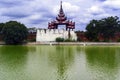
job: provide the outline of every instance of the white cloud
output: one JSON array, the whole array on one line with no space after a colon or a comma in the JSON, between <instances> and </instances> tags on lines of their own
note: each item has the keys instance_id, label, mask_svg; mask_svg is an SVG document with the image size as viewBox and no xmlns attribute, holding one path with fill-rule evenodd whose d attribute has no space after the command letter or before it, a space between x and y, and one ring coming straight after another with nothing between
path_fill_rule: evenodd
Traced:
<instances>
[{"instance_id":1,"label":"white cloud","mask_svg":"<svg viewBox=\"0 0 120 80\"><path fill-rule=\"evenodd\" d=\"M103 4L104 6L112 8L119 8L120 10L120 0L106 0Z\"/></svg>"},{"instance_id":2,"label":"white cloud","mask_svg":"<svg viewBox=\"0 0 120 80\"><path fill-rule=\"evenodd\" d=\"M63 6L67 13L68 12L74 12L74 13L79 11L80 10L79 6L73 5L72 4L67 2L63 2Z\"/></svg>"},{"instance_id":3,"label":"white cloud","mask_svg":"<svg viewBox=\"0 0 120 80\"><path fill-rule=\"evenodd\" d=\"M32 20L41 19L42 17L42 16L38 14L34 14L28 17L30 18L28 19Z\"/></svg>"},{"instance_id":4,"label":"white cloud","mask_svg":"<svg viewBox=\"0 0 120 80\"><path fill-rule=\"evenodd\" d=\"M92 7L88 8L88 12L91 13L96 14L100 14L105 12L101 7L97 6L90 6Z\"/></svg>"}]
</instances>

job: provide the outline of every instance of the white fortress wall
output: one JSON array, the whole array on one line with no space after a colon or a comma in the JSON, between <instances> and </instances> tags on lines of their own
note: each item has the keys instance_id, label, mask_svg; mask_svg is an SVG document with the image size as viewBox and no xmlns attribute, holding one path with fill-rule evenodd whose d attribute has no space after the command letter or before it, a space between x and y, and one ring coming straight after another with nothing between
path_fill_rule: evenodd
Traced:
<instances>
[{"instance_id":1,"label":"white fortress wall","mask_svg":"<svg viewBox=\"0 0 120 80\"><path fill-rule=\"evenodd\" d=\"M77 36L75 32L73 31L70 32L71 36L72 41L73 40L77 40Z\"/></svg>"},{"instance_id":2,"label":"white fortress wall","mask_svg":"<svg viewBox=\"0 0 120 80\"><path fill-rule=\"evenodd\" d=\"M39 42L44 42L55 41L57 37L62 37L60 38L68 39L68 31L67 31L63 29L38 29L37 32L36 37L36 41ZM71 39L76 40L77 40L77 37L74 31L70 31L71 37Z\"/></svg>"}]
</instances>

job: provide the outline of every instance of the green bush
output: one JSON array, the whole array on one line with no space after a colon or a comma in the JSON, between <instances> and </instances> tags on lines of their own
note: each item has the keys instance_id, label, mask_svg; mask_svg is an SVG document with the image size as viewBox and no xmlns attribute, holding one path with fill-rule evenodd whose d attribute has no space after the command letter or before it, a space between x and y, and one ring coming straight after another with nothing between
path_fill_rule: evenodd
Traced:
<instances>
[{"instance_id":1,"label":"green bush","mask_svg":"<svg viewBox=\"0 0 120 80\"><path fill-rule=\"evenodd\" d=\"M64 38L58 37L57 39L56 37L56 42L63 42L64 40Z\"/></svg>"}]
</instances>

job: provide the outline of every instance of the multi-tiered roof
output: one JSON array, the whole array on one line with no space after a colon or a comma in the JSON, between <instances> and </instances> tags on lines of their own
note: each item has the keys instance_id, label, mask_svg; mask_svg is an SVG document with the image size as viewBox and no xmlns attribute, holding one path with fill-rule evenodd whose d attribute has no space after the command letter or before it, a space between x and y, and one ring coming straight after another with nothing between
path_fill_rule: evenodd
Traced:
<instances>
[{"instance_id":1,"label":"multi-tiered roof","mask_svg":"<svg viewBox=\"0 0 120 80\"><path fill-rule=\"evenodd\" d=\"M56 20L52 21L49 23L48 24L48 29L57 29L58 27L58 25L66 25L66 30L69 29L75 29L75 22L74 22L67 20L67 17L66 17L62 7L62 0L61 3L59 13L57 17L56 16Z\"/></svg>"},{"instance_id":2,"label":"multi-tiered roof","mask_svg":"<svg viewBox=\"0 0 120 80\"><path fill-rule=\"evenodd\" d=\"M67 20L67 18L64 13L62 6L62 2L61 1L61 5L58 16L56 18L57 21L62 22Z\"/></svg>"}]
</instances>

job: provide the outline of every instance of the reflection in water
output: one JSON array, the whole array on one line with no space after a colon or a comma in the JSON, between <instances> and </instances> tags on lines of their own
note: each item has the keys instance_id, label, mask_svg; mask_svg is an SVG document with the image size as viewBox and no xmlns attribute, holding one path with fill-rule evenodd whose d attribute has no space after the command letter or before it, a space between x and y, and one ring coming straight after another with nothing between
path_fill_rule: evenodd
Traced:
<instances>
[{"instance_id":1,"label":"reflection in water","mask_svg":"<svg viewBox=\"0 0 120 80\"><path fill-rule=\"evenodd\" d=\"M90 72L92 76L91 80L95 79L94 80L98 79L96 80L102 80L100 79L105 80L116 80L116 76L118 72L118 62L120 61L120 56L115 56L118 55L120 52L120 50L118 54L118 52L119 48L113 47L89 47L85 49L87 61L88 63L88 67L90 70ZM116 60L118 60L119 58L119 61ZM117 50L117 54L116 52Z\"/></svg>"},{"instance_id":2,"label":"reflection in water","mask_svg":"<svg viewBox=\"0 0 120 80\"><path fill-rule=\"evenodd\" d=\"M54 50L52 54L49 54L49 59L51 62L52 64L53 62L53 66L57 67L58 79L59 80L65 80L67 77L67 73L66 72L68 68L69 67L70 67L73 62L74 58L74 51L75 51L73 47L63 46L65 47L61 46L57 46ZM54 59L53 57L54 55Z\"/></svg>"},{"instance_id":3,"label":"reflection in water","mask_svg":"<svg viewBox=\"0 0 120 80\"><path fill-rule=\"evenodd\" d=\"M40 59L39 58L39 63L40 61L44 61L45 62L41 65L39 65L39 67L42 66L48 70L47 72L48 74L50 70L52 72L54 72L50 74L54 74L54 77L56 74L56 78L53 79L53 78L50 80L65 80L67 78L67 74L66 72L73 62L74 58L74 47L70 47L66 46L62 47L64 46L41 46L43 47L38 46L37 48L36 46L36 52L40 54L38 55ZM48 76L45 71L45 73L44 75L44 73L40 74L44 76L45 75L47 75L48 77L49 78L49 73Z\"/></svg>"}]
</instances>

